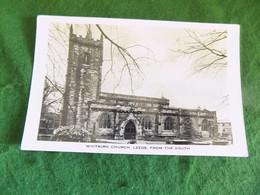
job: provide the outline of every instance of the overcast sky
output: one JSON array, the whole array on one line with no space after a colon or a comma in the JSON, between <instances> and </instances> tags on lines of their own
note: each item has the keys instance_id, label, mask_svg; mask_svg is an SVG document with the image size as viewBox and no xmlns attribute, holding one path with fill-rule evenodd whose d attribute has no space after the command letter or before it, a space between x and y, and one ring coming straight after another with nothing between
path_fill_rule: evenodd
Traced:
<instances>
[{"instance_id":1,"label":"overcast sky","mask_svg":"<svg viewBox=\"0 0 260 195\"><path fill-rule=\"evenodd\" d=\"M125 48L135 45L141 45L129 49L129 51L134 57L139 58L138 63L143 74L134 74L133 83L134 89L132 93L131 89L130 78L126 70L123 74L120 84L115 88L122 68L125 63L118 53L115 47L112 52L113 58L113 71L116 77L110 72L106 74L111 66L111 47L108 41L104 38L104 50L103 59L104 57L102 76L107 75L102 84L102 91L107 92L154 97L161 98L163 96L171 101L169 106L185 108L191 108L195 109L199 106L203 109L205 108L213 111L217 111L218 120L229 120L228 107L223 110L221 104L224 96L228 95L227 82L227 72L224 68L216 74L215 71L209 71L205 73L193 74L194 60L192 57L186 57L180 56L172 50L178 49L181 45L183 40L187 40L187 35L184 28L171 28L163 27L160 28L144 26L107 26L101 25L102 29L110 38L121 46ZM74 33L84 36L86 35L86 26L74 25ZM91 25L94 40L100 38L100 33L94 25ZM202 33L207 31L199 30ZM63 30L67 33L69 31Z\"/></svg>"}]
</instances>

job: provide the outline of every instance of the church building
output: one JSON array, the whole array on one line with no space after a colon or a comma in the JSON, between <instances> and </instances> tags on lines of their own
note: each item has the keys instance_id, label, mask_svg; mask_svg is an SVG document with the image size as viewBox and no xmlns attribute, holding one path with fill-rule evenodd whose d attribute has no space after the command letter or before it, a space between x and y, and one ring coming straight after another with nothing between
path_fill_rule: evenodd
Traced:
<instances>
[{"instance_id":1,"label":"church building","mask_svg":"<svg viewBox=\"0 0 260 195\"><path fill-rule=\"evenodd\" d=\"M102 68L103 58L103 36L98 40L93 40L90 27L85 37L79 36L73 33L73 28L71 24L69 38L69 47L65 91L61 121L61 126L78 125L85 128L91 134L101 139L121 139L156 140L185 139L212 138L217 135L217 120L215 111L196 109L187 109L170 107L169 99L163 97L159 98L138 96L124 94L106 93L101 91Z\"/></svg>"}]
</instances>

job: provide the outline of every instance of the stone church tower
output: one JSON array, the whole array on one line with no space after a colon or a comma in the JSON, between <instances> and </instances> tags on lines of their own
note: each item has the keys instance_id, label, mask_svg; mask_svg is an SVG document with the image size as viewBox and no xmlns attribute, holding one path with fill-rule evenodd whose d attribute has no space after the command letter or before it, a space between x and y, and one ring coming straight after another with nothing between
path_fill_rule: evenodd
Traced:
<instances>
[{"instance_id":1,"label":"stone church tower","mask_svg":"<svg viewBox=\"0 0 260 195\"><path fill-rule=\"evenodd\" d=\"M73 24L70 28L69 38L68 61L66 79L64 99L62 112L61 125L78 125L83 126L86 122L86 116L87 112L88 102L97 101L99 98L101 87L102 61L103 63L103 39L102 34L100 40L95 40L92 38L92 34L90 26L89 27L86 36L84 37L73 34Z\"/></svg>"}]
</instances>

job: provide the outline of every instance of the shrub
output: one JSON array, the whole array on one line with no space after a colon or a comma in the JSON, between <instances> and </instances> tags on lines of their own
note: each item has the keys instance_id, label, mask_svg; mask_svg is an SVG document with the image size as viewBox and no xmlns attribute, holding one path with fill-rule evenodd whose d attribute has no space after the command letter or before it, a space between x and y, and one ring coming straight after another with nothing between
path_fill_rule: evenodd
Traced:
<instances>
[{"instance_id":1,"label":"shrub","mask_svg":"<svg viewBox=\"0 0 260 195\"><path fill-rule=\"evenodd\" d=\"M80 142L89 142L90 140L90 136L89 132L82 127L77 125L72 125L70 126L61 126L53 131L53 135L54 134L51 138L51 141L55 141Z\"/></svg>"}]
</instances>

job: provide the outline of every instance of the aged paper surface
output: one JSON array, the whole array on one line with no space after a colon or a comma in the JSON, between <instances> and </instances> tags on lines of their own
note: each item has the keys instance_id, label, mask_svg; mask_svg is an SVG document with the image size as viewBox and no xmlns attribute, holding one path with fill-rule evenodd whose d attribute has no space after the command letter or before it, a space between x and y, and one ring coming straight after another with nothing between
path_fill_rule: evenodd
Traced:
<instances>
[{"instance_id":1,"label":"aged paper surface","mask_svg":"<svg viewBox=\"0 0 260 195\"><path fill-rule=\"evenodd\" d=\"M240 79L239 48L239 25L190 23L162 21L134 20L98 18L44 16L38 16L34 66L30 97L21 149L28 150L99 153L176 155L225 156L248 156L243 118Z\"/></svg>"}]
</instances>

